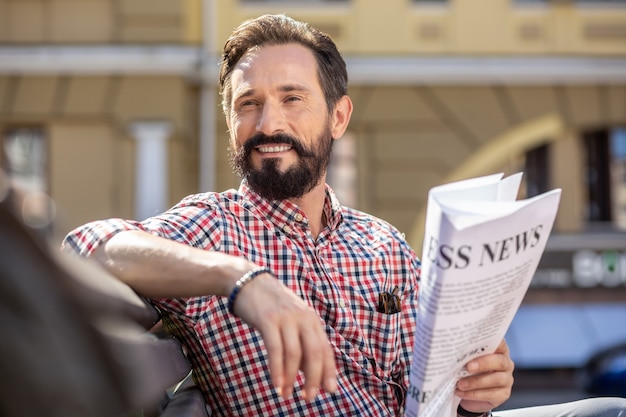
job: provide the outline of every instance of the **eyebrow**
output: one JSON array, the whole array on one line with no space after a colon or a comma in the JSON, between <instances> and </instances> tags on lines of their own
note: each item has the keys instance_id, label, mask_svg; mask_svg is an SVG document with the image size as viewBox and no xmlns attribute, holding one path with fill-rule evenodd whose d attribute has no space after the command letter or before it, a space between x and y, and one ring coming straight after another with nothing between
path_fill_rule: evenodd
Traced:
<instances>
[{"instance_id":1,"label":"eyebrow","mask_svg":"<svg viewBox=\"0 0 626 417\"><path fill-rule=\"evenodd\" d=\"M281 85L278 89L278 91L283 92L291 92L295 91L308 92L311 90L309 88L303 85L299 84L287 84ZM241 92L241 94L234 95L233 101L235 101L255 95L254 94L256 90L252 88L248 88Z\"/></svg>"},{"instance_id":2,"label":"eyebrow","mask_svg":"<svg viewBox=\"0 0 626 417\"><path fill-rule=\"evenodd\" d=\"M298 91L302 91L307 92L311 89L303 85L297 84L286 84L288 85L280 86L279 91L285 92Z\"/></svg>"}]
</instances>

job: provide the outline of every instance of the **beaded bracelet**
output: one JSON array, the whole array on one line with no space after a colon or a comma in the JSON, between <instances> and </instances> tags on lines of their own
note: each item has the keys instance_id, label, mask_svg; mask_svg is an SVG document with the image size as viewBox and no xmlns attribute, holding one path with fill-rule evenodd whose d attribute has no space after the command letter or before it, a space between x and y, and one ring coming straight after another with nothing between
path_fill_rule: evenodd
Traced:
<instances>
[{"instance_id":1,"label":"beaded bracelet","mask_svg":"<svg viewBox=\"0 0 626 417\"><path fill-rule=\"evenodd\" d=\"M260 267L250 271L243 275L240 279L236 281L235 285L231 293L228 298L228 309L231 314L233 314L234 304L237 297L242 287L248 283L254 278L261 274L266 273L272 274L272 272L269 268L265 267Z\"/></svg>"},{"instance_id":2,"label":"beaded bracelet","mask_svg":"<svg viewBox=\"0 0 626 417\"><path fill-rule=\"evenodd\" d=\"M457 414L464 417L490 417L492 416L491 409L490 411L475 413L477 412L471 412L467 410L466 410L459 404L457 408Z\"/></svg>"}]
</instances>

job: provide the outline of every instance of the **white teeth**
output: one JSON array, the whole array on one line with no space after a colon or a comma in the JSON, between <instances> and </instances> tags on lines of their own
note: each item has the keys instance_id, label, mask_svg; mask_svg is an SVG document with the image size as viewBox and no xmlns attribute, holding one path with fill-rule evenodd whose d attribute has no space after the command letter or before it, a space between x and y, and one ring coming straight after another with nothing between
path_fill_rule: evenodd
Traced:
<instances>
[{"instance_id":1,"label":"white teeth","mask_svg":"<svg viewBox=\"0 0 626 417\"><path fill-rule=\"evenodd\" d=\"M267 153L271 153L287 151L287 150L291 149L291 146L283 145L279 145L281 146L262 146L257 148L259 152Z\"/></svg>"}]
</instances>

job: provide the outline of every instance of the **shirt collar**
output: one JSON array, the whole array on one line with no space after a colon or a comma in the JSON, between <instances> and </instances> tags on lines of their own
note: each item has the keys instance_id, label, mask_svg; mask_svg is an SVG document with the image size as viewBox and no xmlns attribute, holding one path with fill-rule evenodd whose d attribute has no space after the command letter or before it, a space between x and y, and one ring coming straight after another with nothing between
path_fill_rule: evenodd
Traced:
<instances>
[{"instance_id":1,"label":"shirt collar","mask_svg":"<svg viewBox=\"0 0 626 417\"><path fill-rule=\"evenodd\" d=\"M303 211L295 204L288 200L268 200L262 197L251 189L246 180L242 180L238 192L242 197L248 208L260 214L279 227L284 228L284 224L297 223L301 223L308 226L308 222ZM326 195L323 212L327 220L327 226L332 230L336 229L342 220L342 207L334 192L328 184L326 184Z\"/></svg>"}]
</instances>

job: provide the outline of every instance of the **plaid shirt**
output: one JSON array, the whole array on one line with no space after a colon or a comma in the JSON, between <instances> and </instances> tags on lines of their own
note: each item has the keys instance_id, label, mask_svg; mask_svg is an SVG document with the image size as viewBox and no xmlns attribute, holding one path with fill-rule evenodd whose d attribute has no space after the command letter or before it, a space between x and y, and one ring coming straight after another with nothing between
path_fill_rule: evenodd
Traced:
<instances>
[{"instance_id":1,"label":"plaid shirt","mask_svg":"<svg viewBox=\"0 0 626 417\"><path fill-rule=\"evenodd\" d=\"M113 219L94 222L78 228L65 238L64 247L86 256L119 231L138 229L196 247L244 257L261 266L270 267L281 281L315 309L324 323L326 333L334 350L338 376L338 390L333 395L322 390L313 402L302 400L303 374L299 372L292 398L284 399L277 395L270 381L266 351L259 333L228 312L226 298L215 296L151 300L162 313L167 328L184 344L193 367L196 382L202 390L214 415L227 416L322 416L383 416L403 414L416 320L419 260L398 231L380 219L340 205L328 186L324 210L328 223L315 241L311 235L305 215L297 206L288 201L267 201L250 190L244 181L239 190L188 196L167 212L141 222ZM397 285L402 304L401 314L385 314L376 311L380 292L392 292Z\"/></svg>"}]
</instances>

